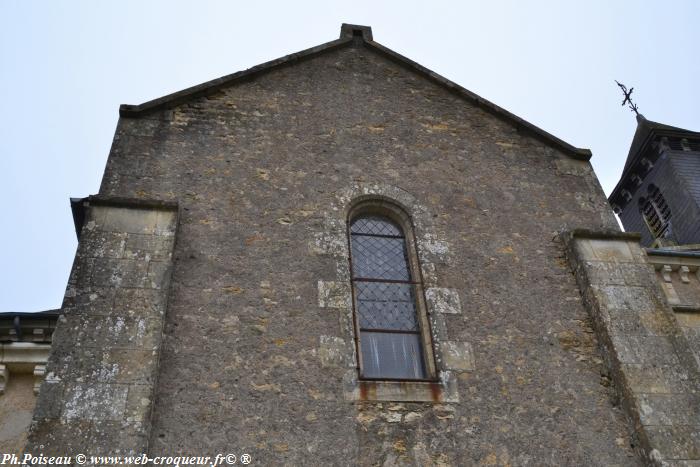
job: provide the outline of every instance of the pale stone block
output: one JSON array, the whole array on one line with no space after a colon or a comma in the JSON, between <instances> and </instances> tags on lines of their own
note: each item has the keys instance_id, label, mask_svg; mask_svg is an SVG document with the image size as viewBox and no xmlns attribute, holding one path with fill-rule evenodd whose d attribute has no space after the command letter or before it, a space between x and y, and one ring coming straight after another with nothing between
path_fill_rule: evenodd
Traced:
<instances>
[{"instance_id":1,"label":"pale stone block","mask_svg":"<svg viewBox=\"0 0 700 467\"><path fill-rule=\"evenodd\" d=\"M160 210L162 211L157 211L156 222L154 229L154 233L157 235L169 237L170 236L174 236L175 234L177 222L177 216L175 211L170 211Z\"/></svg>"},{"instance_id":2,"label":"pale stone block","mask_svg":"<svg viewBox=\"0 0 700 467\"><path fill-rule=\"evenodd\" d=\"M674 366L657 366L637 364L622 364L621 368L625 374L629 385L633 392L638 394L642 393L653 394L666 394L686 392L692 384L687 373L681 368Z\"/></svg>"},{"instance_id":3,"label":"pale stone block","mask_svg":"<svg viewBox=\"0 0 700 467\"><path fill-rule=\"evenodd\" d=\"M98 223L98 228L105 231L147 234L151 234L155 233L158 223L159 211L129 208L98 206L91 208L103 212L95 214L96 219L100 219L100 223Z\"/></svg>"},{"instance_id":4,"label":"pale stone block","mask_svg":"<svg viewBox=\"0 0 700 467\"><path fill-rule=\"evenodd\" d=\"M676 311L675 316L680 326L691 328L696 328L700 329L700 313L692 312L686 312Z\"/></svg>"},{"instance_id":5,"label":"pale stone block","mask_svg":"<svg viewBox=\"0 0 700 467\"><path fill-rule=\"evenodd\" d=\"M121 420L124 414L128 390L126 385L103 384L97 383L86 383L84 384L78 384L68 390L64 408L62 414L62 419L69 421L73 419L98 420Z\"/></svg>"},{"instance_id":6,"label":"pale stone block","mask_svg":"<svg viewBox=\"0 0 700 467\"><path fill-rule=\"evenodd\" d=\"M637 313L650 312L660 309L661 305L648 287L616 286L605 286L598 289L601 294L601 301L603 305L607 307L611 314L615 311L633 311Z\"/></svg>"},{"instance_id":7,"label":"pale stone block","mask_svg":"<svg viewBox=\"0 0 700 467\"><path fill-rule=\"evenodd\" d=\"M681 266L679 269L679 274L682 282L686 284L690 282L690 280L688 276L690 271L688 267L686 266Z\"/></svg>"},{"instance_id":8,"label":"pale stone block","mask_svg":"<svg viewBox=\"0 0 700 467\"><path fill-rule=\"evenodd\" d=\"M38 364L44 364L47 362L49 353L51 348L50 344L43 344L28 342L12 342L5 344L0 344L0 348L2 352L0 355L0 363L7 364L11 366L32 366Z\"/></svg>"},{"instance_id":9,"label":"pale stone block","mask_svg":"<svg viewBox=\"0 0 700 467\"><path fill-rule=\"evenodd\" d=\"M131 259L156 260L170 260L174 241L172 237L168 237L148 235L129 234L125 236L125 243L123 248L124 258Z\"/></svg>"},{"instance_id":10,"label":"pale stone block","mask_svg":"<svg viewBox=\"0 0 700 467\"><path fill-rule=\"evenodd\" d=\"M346 235L341 235L339 230L338 234L326 232L316 232L309 246L310 250L313 254L324 255L328 255L346 258L348 257L348 243Z\"/></svg>"},{"instance_id":11,"label":"pale stone block","mask_svg":"<svg viewBox=\"0 0 700 467\"><path fill-rule=\"evenodd\" d=\"M588 161L578 160L573 159L569 157L563 157L555 159L555 165L558 171L563 174L569 175L584 176L589 174L593 171Z\"/></svg>"},{"instance_id":12,"label":"pale stone block","mask_svg":"<svg viewBox=\"0 0 700 467\"><path fill-rule=\"evenodd\" d=\"M655 446L659 456L664 459L691 459L697 455L697 446L700 445L700 429L697 425L689 426L670 426L660 425L658 426L649 426L645 427L645 431L650 439L650 445ZM674 464L668 464L669 466Z\"/></svg>"},{"instance_id":13,"label":"pale stone block","mask_svg":"<svg viewBox=\"0 0 700 467\"><path fill-rule=\"evenodd\" d=\"M350 308L352 302L350 285L348 282L318 281L318 299L319 307L326 308Z\"/></svg>"},{"instance_id":14,"label":"pale stone block","mask_svg":"<svg viewBox=\"0 0 700 467\"><path fill-rule=\"evenodd\" d=\"M320 342L318 351L318 355L321 361L321 365L324 367L343 367L348 366L348 362L352 361L352 354L349 350L345 340L341 338L332 336L322 336L319 337Z\"/></svg>"},{"instance_id":15,"label":"pale stone block","mask_svg":"<svg viewBox=\"0 0 700 467\"><path fill-rule=\"evenodd\" d=\"M672 305L679 305L681 302L680 298L675 289L673 283L669 281L670 282L663 282L661 285L668 302Z\"/></svg>"},{"instance_id":16,"label":"pale stone block","mask_svg":"<svg viewBox=\"0 0 700 467\"><path fill-rule=\"evenodd\" d=\"M612 335L612 342L617 352L620 363L641 364L649 366L679 366L680 364L678 357L672 344L667 337L651 336L636 336Z\"/></svg>"},{"instance_id":17,"label":"pale stone block","mask_svg":"<svg viewBox=\"0 0 700 467\"><path fill-rule=\"evenodd\" d=\"M430 312L435 312L453 314L461 313L461 305L459 295L456 290L447 288L432 287L426 289L426 299Z\"/></svg>"},{"instance_id":18,"label":"pale stone block","mask_svg":"<svg viewBox=\"0 0 700 467\"><path fill-rule=\"evenodd\" d=\"M418 248L422 256L429 256L439 260L444 260L447 256L449 252L449 248L447 243L438 239L436 235L427 233L417 238Z\"/></svg>"},{"instance_id":19,"label":"pale stone block","mask_svg":"<svg viewBox=\"0 0 700 467\"><path fill-rule=\"evenodd\" d=\"M696 423L699 415L698 396L691 394L638 394L641 421L643 425L674 425L679 426L688 425L692 425Z\"/></svg>"},{"instance_id":20,"label":"pale stone block","mask_svg":"<svg viewBox=\"0 0 700 467\"><path fill-rule=\"evenodd\" d=\"M582 260L589 261L596 261L598 260L590 243L590 239L580 238L575 239L575 243L578 254Z\"/></svg>"},{"instance_id":21,"label":"pale stone block","mask_svg":"<svg viewBox=\"0 0 700 467\"><path fill-rule=\"evenodd\" d=\"M145 385L135 384L129 386L128 395L125 410L125 417L128 422L133 422L142 423L147 422L150 415L152 400L152 385Z\"/></svg>"},{"instance_id":22,"label":"pale stone block","mask_svg":"<svg viewBox=\"0 0 700 467\"><path fill-rule=\"evenodd\" d=\"M427 287L437 285L438 281L435 264L428 262L422 262L421 265L422 276L423 280L423 284Z\"/></svg>"},{"instance_id":23,"label":"pale stone block","mask_svg":"<svg viewBox=\"0 0 700 467\"><path fill-rule=\"evenodd\" d=\"M448 341L441 344L442 352L442 357L446 368L448 369L460 371L473 371L475 368L475 363L473 350L471 344L467 342L458 342Z\"/></svg>"},{"instance_id":24,"label":"pale stone block","mask_svg":"<svg viewBox=\"0 0 700 467\"><path fill-rule=\"evenodd\" d=\"M623 240L603 239L587 239L589 245L598 260L614 262L632 262L636 260L629 246L629 242Z\"/></svg>"},{"instance_id":25,"label":"pale stone block","mask_svg":"<svg viewBox=\"0 0 700 467\"><path fill-rule=\"evenodd\" d=\"M664 265L661 270L662 271L662 275L664 282L671 283L672 281L671 275L672 271L672 269L670 265Z\"/></svg>"},{"instance_id":26,"label":"pale stone block","mask_svg":"<svg viewBox=\"0 0 700 467\"><path fill-rule=\"evenodd\" d=\"M34 379L34 383L33 388L34 394L38 395L40 388L45 376L46 372L46 364L39 364L34 367L33 373Z\"/></svg>"}]
</instances>

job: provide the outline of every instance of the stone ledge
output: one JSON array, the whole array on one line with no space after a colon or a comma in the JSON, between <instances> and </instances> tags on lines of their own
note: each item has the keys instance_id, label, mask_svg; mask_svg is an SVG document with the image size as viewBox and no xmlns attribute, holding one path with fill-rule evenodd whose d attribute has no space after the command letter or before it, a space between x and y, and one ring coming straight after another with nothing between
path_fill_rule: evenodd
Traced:
<instances>
[{"instance_id":1,"label":"stone ledge","mask_svg":"<svg viewBox=\"0 0 700 467\"><path fill-rule=\"evenodd\" d=\"M70 198L71 208L76 234L80 241L82 229L87 217L87 208L91 206L120 207L122 208L141 209L146 209L166 211L172 211L179 214L179 202L173 201L120 197L101 195L91 195L84 198Z\"/></svg>"},{"instance_id":2,"label":"stone ledge","mask_svg":"<svg viewBox=\"0 0 700 467\"><path fill-rule=\"evenodd\" d=\"M607 239L624 240L638 242L641 238L641 233L626 232L611 230L601 230L597 231L586 229L574 229L565 233L564 236L565 240L570 241L576 238L599 239Z\"/></svg>"},{"instance_id":3,"label":"stone ledge","mask_svg":"<svg viewBox=\"0 0 700 467\"><path fill-rule=\"evenodd\" d=\"M14 343L0 344L0 362L7 365L24 364L29 364L34 365L38 363L43 364L47 362L49 353L51 348L51 344L44 344L28 342L12 342Z\"/></svg>"},{"instance_id":4,"label":"stone ledge","mask_svg":"<svg viewBox=\"0 0 700 467\"><path fill-rule=\"evenodd\" d=\"M149 199L122 197L103 195L91 195L86 198L81 199L82 202L87 202L92 206L130 207L132 208L147 209L156 209L177 211L179 206L178 201L171 201L155 199Z\"/></svg>"},{"instance_id":5,"label":"stone ledge","mask_svg":"<svg viewBox=\"0 0 700 467\"><path fill-rule=\"evenodd\" d=\"M346 371L344 379L344 400L356 401L425 402L440 403L449 402L459 402L459 396L456 377L451 372L441 371L440 380L435 382L417 381L380 381L358 380L357 375L357 369Z\"/></svg>"}]
</instances>

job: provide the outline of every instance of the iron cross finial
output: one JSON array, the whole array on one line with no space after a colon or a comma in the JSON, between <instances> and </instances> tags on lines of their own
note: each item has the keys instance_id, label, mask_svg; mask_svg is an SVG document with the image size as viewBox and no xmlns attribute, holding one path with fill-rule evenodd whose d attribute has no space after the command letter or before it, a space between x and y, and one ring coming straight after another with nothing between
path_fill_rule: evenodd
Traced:
<instances>
[{"instance_id":1,"label":"iron cross finial","mask_svg":"<svg viewBox=\"0 0 700 467\"><path fill-rule=\"evenodd\" d=\"M626 86L615 80L617 84L621 89L624 95L624 98L621 105L623 106L628 103L629 108L637 115L639 115L638 109L637 105L632 102L631 97L632 93L634 89L633 87L627 90Z\"/></svg>"}]
</instances>

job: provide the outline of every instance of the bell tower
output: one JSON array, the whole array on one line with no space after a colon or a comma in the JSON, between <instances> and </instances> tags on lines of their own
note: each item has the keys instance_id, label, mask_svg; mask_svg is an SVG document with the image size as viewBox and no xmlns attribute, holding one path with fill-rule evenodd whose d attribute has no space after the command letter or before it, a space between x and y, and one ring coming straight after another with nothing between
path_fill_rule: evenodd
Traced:
<instances>
[{"instance_id":1,"label":"bell tower","mask_svg":"<svg viewBox=\"0 0 700 467\"><path fill-rule=\"evenodd\" d=\"M643 115L637 114L638 124L620 180L610 196L609 201L614 211L619 217L626 231L640 232L642 245L649 247L663 247L700 244L700 133L687 130L647 120Z\"/></svg>"}]
</instances>

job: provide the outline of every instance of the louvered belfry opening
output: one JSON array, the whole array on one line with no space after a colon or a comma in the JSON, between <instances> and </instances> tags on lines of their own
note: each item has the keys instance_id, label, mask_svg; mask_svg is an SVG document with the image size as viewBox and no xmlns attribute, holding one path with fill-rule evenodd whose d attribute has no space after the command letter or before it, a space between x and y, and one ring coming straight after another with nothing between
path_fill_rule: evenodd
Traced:
<instances>
[{"instance_id":1,"label":"louvered belfry opening","mask_svg":"<svg viewBox=\"0 0 700 467\"><path fill-rule=\"evenodd\" d=\"M405 235L400 226L385 217L377 215L362 215L352 220L350 226L352 277L355 305L356 321L359 333L358 344L361 362L361 377L367 379L387 379L420 380L427 378L416 306L416 285L411 274Z\"/></svg>"},{"instance_id":2,"label":"louvered belfry opening","mask_svg":"<svg viewBox=\"0 0 700 467\"><path fill-rule=\"evenodd\" d=\"M656 185L650 184L648 187L648 197L641 197L639 200L640 210L647 225L655 238L661 238L665 236L669 228L671 216L671 211L662 193Z\"/></svg>"}]
</instances>

